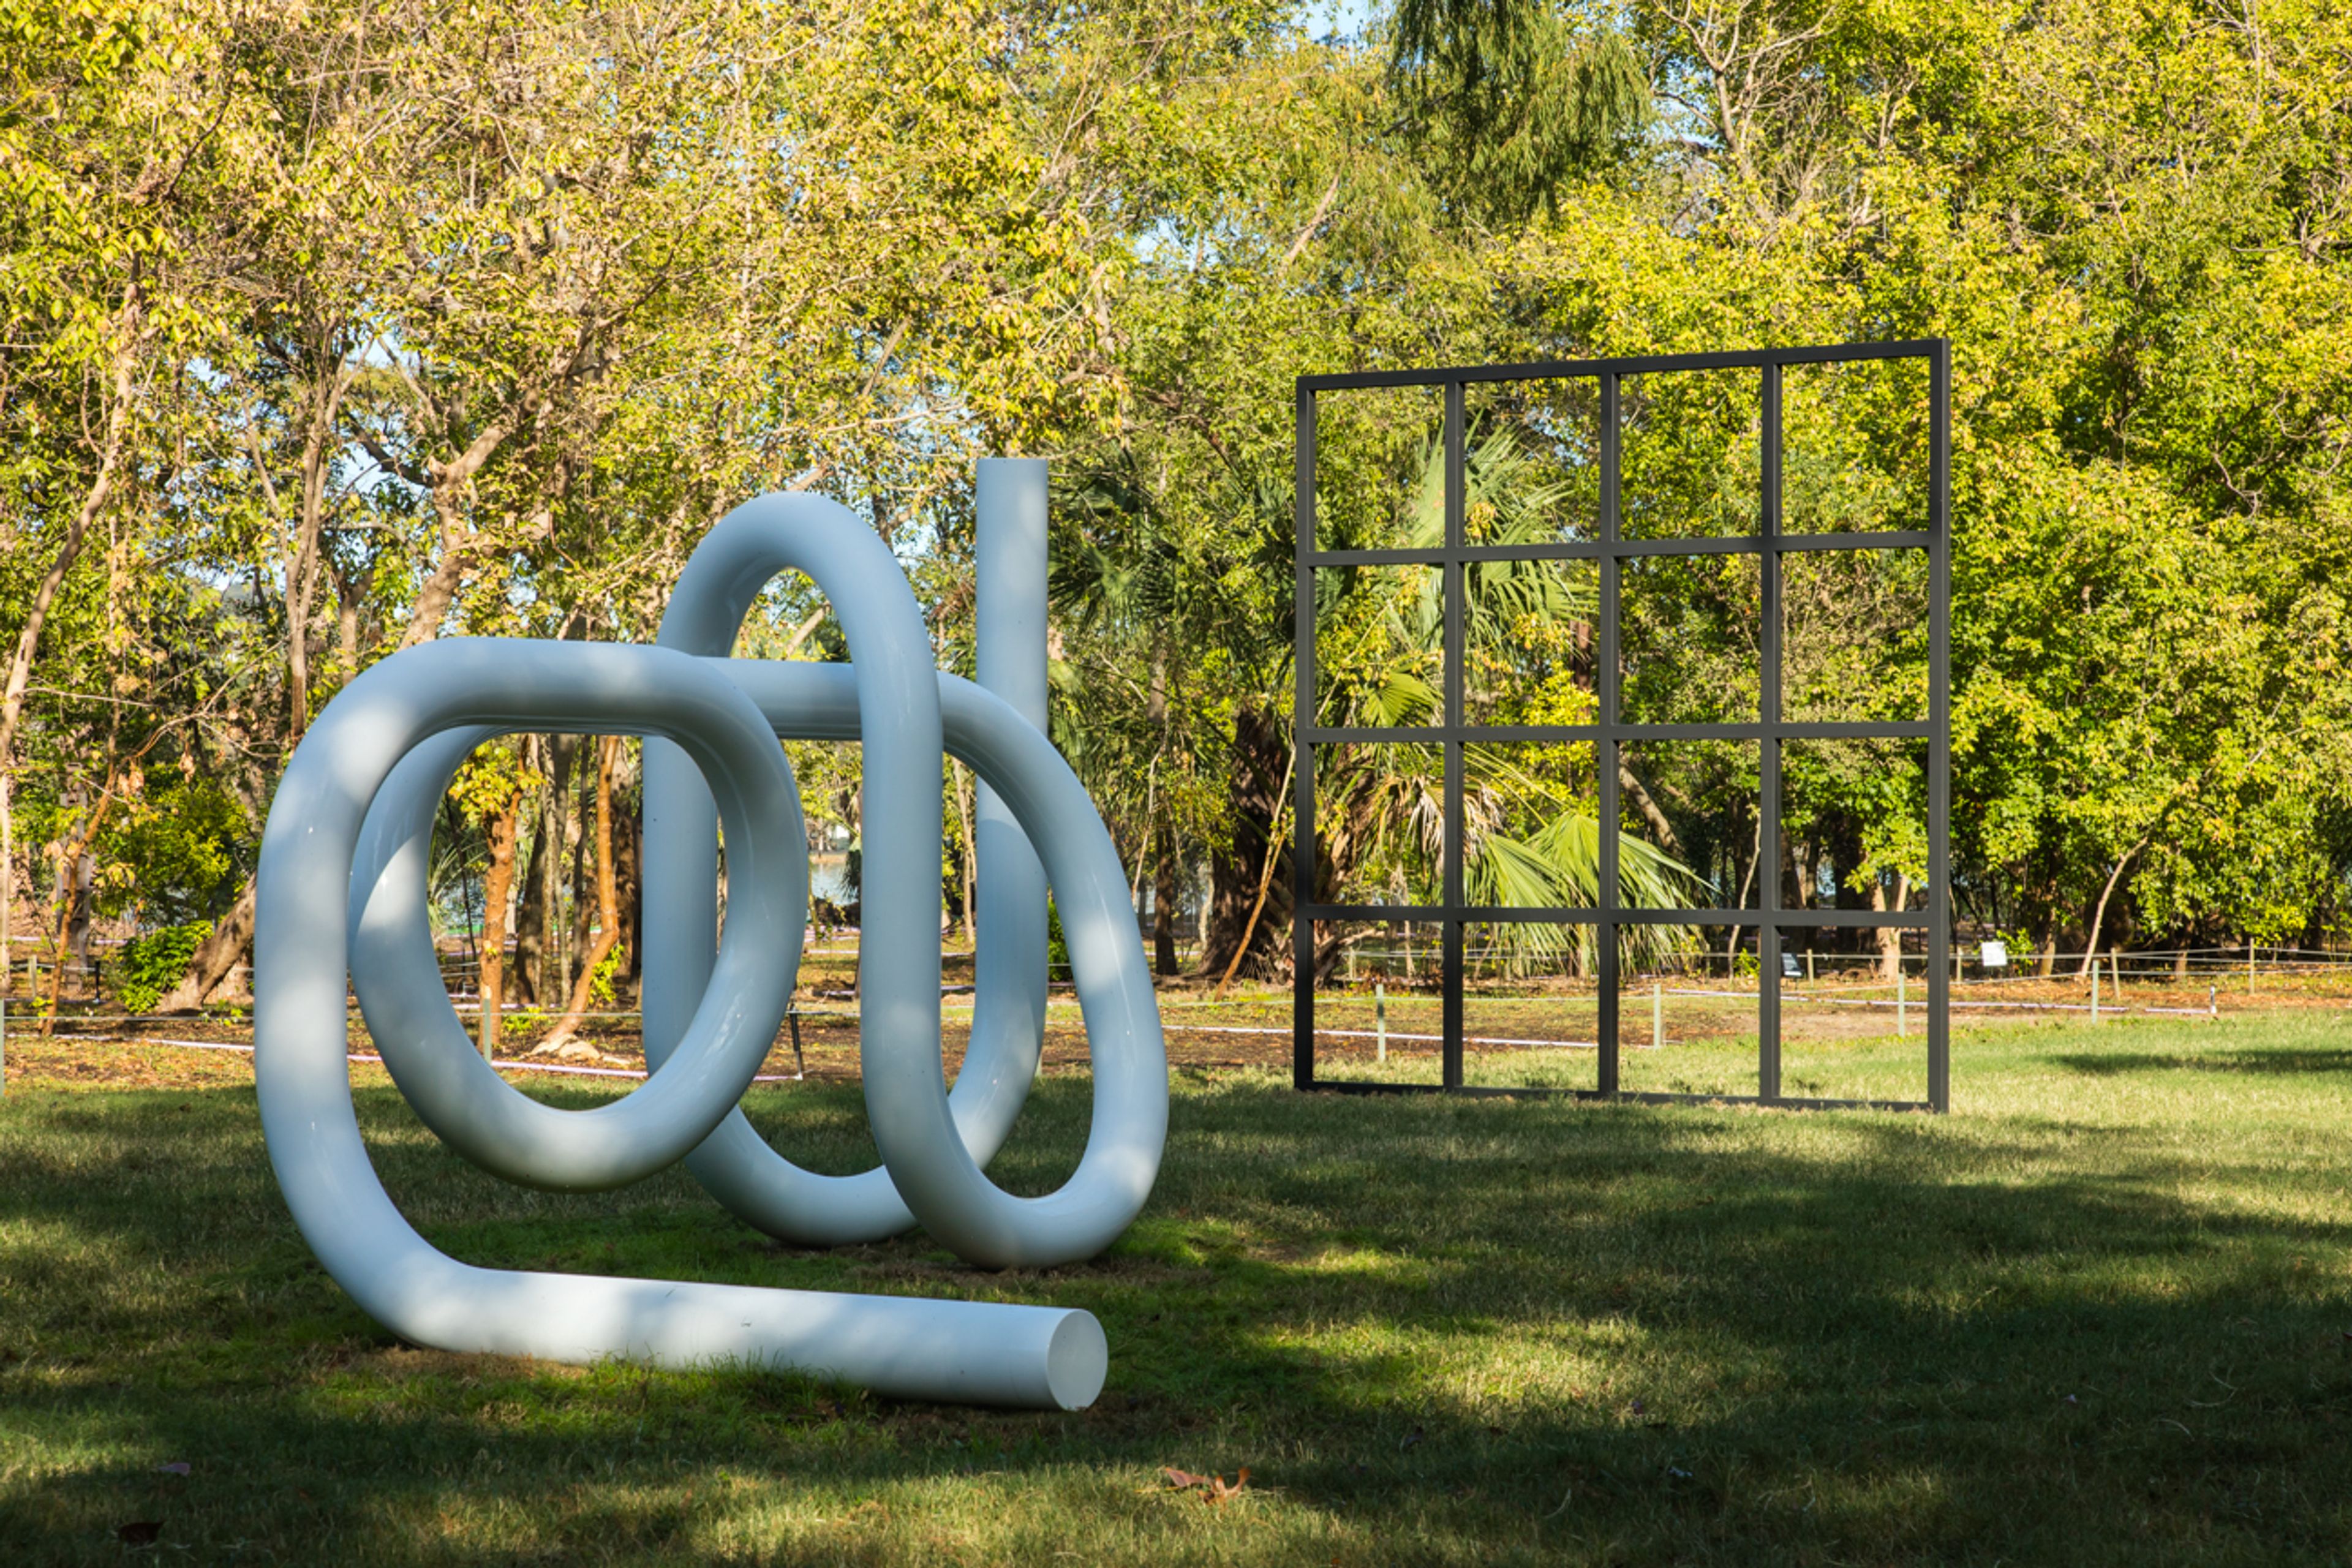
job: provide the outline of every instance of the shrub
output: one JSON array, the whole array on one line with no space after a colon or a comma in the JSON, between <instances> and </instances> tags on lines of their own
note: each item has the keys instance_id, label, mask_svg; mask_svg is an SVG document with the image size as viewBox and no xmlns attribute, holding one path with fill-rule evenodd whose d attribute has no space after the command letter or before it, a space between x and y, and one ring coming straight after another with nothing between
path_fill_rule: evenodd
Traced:
<instances>
[{"instance_id":1,"label":"shrub","mask_svg":"<svg viewBox=\"0 0 2352 1568\"><path fill-rule=\"evenodd\" d=\"M128 1012L149 1013L186 972L196 949L212 931L211 921L202 921L162 927L126 944L116 962L116 996Z\"/></svg>"}]
</instances>

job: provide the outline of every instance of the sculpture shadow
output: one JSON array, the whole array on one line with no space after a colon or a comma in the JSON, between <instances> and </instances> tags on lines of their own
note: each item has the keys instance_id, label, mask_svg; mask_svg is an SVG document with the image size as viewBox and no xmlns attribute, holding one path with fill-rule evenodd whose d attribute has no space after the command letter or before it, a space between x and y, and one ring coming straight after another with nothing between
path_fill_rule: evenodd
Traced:
<instances>
[{"instance_id":1,"label":"sculpture shadow","mask_svg":"<svg viewBox=\"0 0 2352 1568\"><path fill-rule=\"evenodd\" d=\"M2128 1048L2113 1053L2077 1052L2055 1056L2051 1060L2073 1072L2100 1077L2154 1072L2197 1072L2283 1076L2322 1074L2352 1074L2352 1047L2337 1048L2228 1049L2189 1052Z\"/></svg>"}]
</instances>

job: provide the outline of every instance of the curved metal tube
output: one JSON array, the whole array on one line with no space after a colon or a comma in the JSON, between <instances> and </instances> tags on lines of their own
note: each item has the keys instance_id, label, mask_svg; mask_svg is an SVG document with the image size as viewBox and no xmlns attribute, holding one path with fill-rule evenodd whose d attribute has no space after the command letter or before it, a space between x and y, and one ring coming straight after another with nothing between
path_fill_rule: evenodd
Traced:
<instances>
[{"instance_id":1,"label":"curved metal tube","mask_svg":"<svg viewBox=\"0 0 2352 1568\"><path fill-rule=\"evenodd\" d=\"M445 1348L583 1360L615 1354L667 1364L730 1358L842 1378L907 1396L1077 1408L1099 1391L1108 1349L1091 1315L1047 1309L474 1268L437 1252L400 1215L370 1165L348 1089L345 993L350 873L369 805L403 755L432 736L469 726L659 733L683 746L710 781L744 876L708 996L679 1050L634 1095L592 1112L551 1113L600 1132L581 1144L625 1143L621 1165L698 1139L746 1087L789 1002L793 967L773 963L772 943L799 928L773 878L805 845L785 835L790 782L765 722L731 684L698 662L657 648L455 640L415 648L383 661L337 696L299 750L274 799L257 879L256 1084L270 1158L299 1229L331 1273L369 1313L408 1339ZM575 1174L600 1184L618 1166L591 1162ZM550 1145L559 1158L579 1160L582 1150L562 1136Z\"/></svg>"},{"instance_id":2,"label":"curved metal tube","mask_svg":"<svg viewBox=\"0 0 2352 1568\"><path fill-rule=\"evenodd\" d=\"M334 1008L342 1017L348 889L358 831L384 776L422 741L456 729L425 761L455 765L459 742L477 742L487 732L556 722L584 731L666 732L683 742L718 792L739 855L761 871L745 883L742 931L723 948L717 982L691 1024L674 1074L656 1074L638 1093L585 1113L564 1112L512 1093L470 1048L441 1076L415 1080L429 1122L485 1167L508 1179L574 1191L621 1186L672 1164L739 1100L772 1045L793 983L769 958L778 942L797 948L805 921L805 838L795 793L763 719L724 678L691 661L646 658L646 648L469 638L415 648L354 681L299 756L274 802L264 852L299 843L333 866L332 952ZM267 948L257 927L257 956L308 952L323 935L283 929ZM431 994L439 1005L400 1027L441 1021L463 1041L435 969ZM296 900L291 868L280 868L278 914ZM352 807L350 846L327 837ZM257 1052L264 1049L257 994Z\"/></svg>"},{"instance_id":3,"label":"curved metal tube","mask_svg":"<svg viewBox=\"0 0 2352 1568\"><path fill-rule=\"evenodd\" d=\"M959 1136L978 1164L992 1160L1018 1118L1042 1055L1046 982L1045 876L1019 827L991 790L980 795L979 935L972 1032L948 1103ZM671 1050L708 983L717 922L716 815L708 787L675 749L648 741L644 752L645 907L665 911L662 922L643 921L643 1033L649 1063ZM700 543L674 590L661 625L658 645L712 658L728 654L753 599L778 573L803 564L787 536L795 531L838 530L868 544L819 582L836 603L886 580L905 603L895 637L920 625L894 558L846 510L814 496L775 496L730 515ZM714 1198L757 1229L806 1246L836 1246L877 1240L906 1231L917 1222L884 1167L845 1177L819 1176L782 1161L739 1113L687 1160L688 1169ZM987 675L1013 689L1028 721L1043 733L1043 659L1024 691L1023 660L991 656L1025 635L1024 611L1042 623L1044 580L1042 464L998 461L981 466L981 509L995 534L1035 518L1035 539L983 550L980 638ZM937 837L938 805L934 795L926 818L904 825L884 816L869 795L864 818L920 841L925 819ZM865 876L873 886L904 886L906 876L878 867L869 844ZM861 1040L889 1026L877 1008L862 1019ZM936 952L935 931L924 931L919 947ZM866 744L869 780L877 752ZM911 927L891 939L915 941ZM863 739L856 730L831 738Z\"/></svg>"},{"instance_id":4,"label":"curved metal tube","mask_svg":"<svg viewBox=\"0 0 2352 1568\"><path fill-rule=\"evenodd\" d=\"M1095 1045L1097 1110L1086 1160L1119 1175L1073 1179L1061 1194L1034 1200L1029 1225L1050 1226L1058 1259L1092 1255L1121 1231L1148 1197L1165 1137L1165 1061L1153 994L1137 942L1119 940L1124 906L1118 857L1082 786L1055 750L1000 700L959 677L935 671L947 749L971 764L1005 800L1011 824L1044 847L1063 902L1087 1037ZM565 1187L533 1165L546 1140L638 1100L635 1094L588 1114L559 1110L530 1099L484 1065L450 1007L425 918L425 875L435 809L458 761L492 731L477 728L446 731L413 750L377 792L362 833L351 892L353 984L382 1056L423 1120L458 1152L491 1172L536 1185ZM825 1227L827 1206L850 1182L889 1181L887 1169L843 1179L809 1173L778 1154L735 1109L702 1145L725 1150L724 1181L714 1187L732 1210L763 1230L801 1239ZM745 692L779 736L852 741L859 737L860 700L850 666L708 658L696 661ZM1108 942L1079 942L1077 931L1106 927Z\"/></svg>"},{"instance_id":5,"label":"curved metal tube","mask_svg":"<svg viewBox=\"0 0 2352 1568\"><path fill-rule=\"evenodd\" d=\"M365 816L352 865L348 907L352 987L390 1073L422 1121L452 1149L488 1172L519 1184L562 1191L600 1190L624 1185L672 1164L692 1145L678 1143L681 1127L709 1124L730 1112L773 1042L774 1026L760 1037L757 1017L722 1007L715 1016L733 1021L751 1065L725 1104L706 1117L702 1104L687 1110L646 1089L585 1112L552 1108L515 1089L478 1054L449 1002L429 929L426 877L435 815L455 771L471 751L499 731L495 726L470 725L434 734L407 752L378 789ZM783 837L790 848L761 880L761 895L741 943L767 968L776 942L796 956L805 927L808 878L803 820L787 762L780 795L765 790L753 797L768 818L762 838ZM723 984L709 994L727 996Z\"/></svg>"},{"instance_id":6,"label":"curved metal tube","mask_svg":"<svg viewBox=\"0 0 2352 1568\"><path fill-rule=\"evenodd\" d=\"M813 1241L887 1233L914 1219L971 1262L1040 1266L1092 1255L1112 1240L1146 1202L1166 1140L1166 1064L1155 1002L1116 853L1083 788L1027 713L936 669L910 594L886 546L839 506L799 495L764 498L730 514L689 563L674 613L678 640L726 644L751 595L780 569L804 569L828 594L852 644L853 665L770 664L642 647L483 640L432 644L384 659L331 702L286 773L264 837L257 929L256 1071L269 1152L299 1226L331 1272L377 1318L420 1343L580 1360L612 1354L665 1363L735 1358L842 1378L904 1396L1078 1408L1096 1396L1108 1366L1100 1326L1084 1311L476 1269L437 1253L397 1213L369 1164L348 1093L344 978L348 970L389 1068L425 1121L469 1160L519 1183L570 1190L614 1187L684 1156L711 1190L767 1229ZM443 988L426 921L425 870L435 808L467 752L496 733L527 727L647 736L646 1039L651 1075L635 1093L585 1112L557 1110L513 1089L477 1056ZM861 740L866 749L867 918L860 954L866 1095L885 1168L846 1180L799 1172L760 1140L735 1105L774 1038L796 978L807 903L804 826L777 735ZM1044 1010L1043 882L1057 891L1095 1063L1095 1115L1079 1168L1059 1192L1031 1200L1002 1193L980 1172L1015 1119L1036 1065ZM990 871L982 902L1006 924L983 942L979 1029L952 1097L940 1067L938 1005L939 760L943 741L983 779L999 843L1043 857ZM1039 529L1031 577L1042 578L1042 469L1000 464L995 489L1035 483L1019 519ZM716 944L716 827L724 820L732 877L728 929ZM1042 617L1042 592L1003 597Z\"/></svg>"},{"instance_id":7,"label":"curved metal tube","mask_svg":"<svg viewBox=\"0 0 2352 1568\"><path fill-rule=\"evenodd\" d=\"M1164 1147L1167 1112L1166 1058L1155 997L1112 844L1080 783L1058 753L1001 700L957 676L935 673L948 752L964 760L1002 795L1018 828L1043 851L1045 873L1059 903L1094 1067L1095 1110L1085 1155L1067 1184L1035 1200L1013 1198L986 1184L996 1201L959 1243L926 1218L924 1228L968 1260L993 1267L1032 1266L1092 1257L1122 1232L1148 1198ZM860 710L851 666L713 659L710 663L752 699L782 735L850 741L859 735ZM775 1152L737 1112L711 1138L738 1140L730 1159L752 1178L729 1193L730 1209L772 1234L801 1232L849 1182L888 1181L900 1166L886 1149L887 1168L856 1178L826 1177L803 1171ZM931 1016L932 1096L940 1096L936 1010ZM874 1057L869 1023L860 1026L866 1062Z\"/></svg>"},{"instance_id":8,"label":"curved metal tube","mask_svg":"<svg viewBox=\"0 0 2352 1568\"><path fill-rule=\"evenodd\" d=\"M663 624L662 645L723 655L754 595L781 571L803 570L827 594L847 637L864 763L866 917L860 941L861 1052L866 1102L885 1167L851 1177L819 1177L784 1162L738 1113L686 1163L719 1202L770 1233L816 1245L867 1240L905 1229L909 1216L965 1260L994 1267L1048 1264L1090 1256L1114 1238L1147 1199L1165 1137L1165 1051L1138 939L1108 837L1081 787L1036 817L1016 812L1051 869L1058 859L1047 838L1069 837L1056 885L1096 1059L1097 1111L1080 1168L1058 1194L1017 1200L989 1184L977 1161L1002 1146L1034 1071L1035 1047L1006 1027L974 1038L954 1096L947 1092L940 1058L937 875L940 855L940 682L913 596L887 545L844 509L817 496L762 496L715 526L682 574ZM648 1061L664 1059L688 1006L703 995L716 901L715 837L708 794L671 747L646 745L646 905L665 914L646 923L643 1005ZM1039 732L1002 705L968 757L1003 790L1024 761L1024 734L1069 777ZM779 730L803 733L795 704L840 688L768 686ZM730 678L750 686L773 670L816 668L729 660ZM1114 1004L1089 996L1105 986L1124 999Z\"/></svg>"}]
</instances>

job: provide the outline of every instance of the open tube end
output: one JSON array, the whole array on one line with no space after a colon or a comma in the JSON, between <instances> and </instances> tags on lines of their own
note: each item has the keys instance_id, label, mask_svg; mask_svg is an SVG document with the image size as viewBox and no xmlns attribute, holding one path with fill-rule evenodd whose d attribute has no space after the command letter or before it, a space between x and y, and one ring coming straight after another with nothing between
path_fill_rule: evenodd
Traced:
<instances>
[{"instance_id":1,"label":"open tube end","mask_svg":"<svg viewBox=\"0 0 2352 1568\"><path fill-rule=\"evenodd\" d=\"M1075 1310L1066 1313L1053 1333L1047 1351L1046 1378L1048 1392L1058 1407L1067 1412L1087 1408L1100 1394L1108 1373L1108 1342L1099 1322L1089 1311Z\"/></svg>"}]
</instances>

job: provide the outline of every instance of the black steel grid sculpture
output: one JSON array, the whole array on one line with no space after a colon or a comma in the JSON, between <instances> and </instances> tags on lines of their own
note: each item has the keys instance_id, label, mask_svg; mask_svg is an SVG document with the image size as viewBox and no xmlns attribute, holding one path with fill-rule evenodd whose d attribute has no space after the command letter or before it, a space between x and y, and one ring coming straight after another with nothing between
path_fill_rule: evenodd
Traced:
<instances>
[{"instance_id":1,"label":"black steel grid sculpture","mask_svg":"<svg viewBox=\"0 0 2352 1568\"><path fill-rule=\"evenodd\" d=\"M1294 880L1294 1081L1297 1089L1361 1092L1552 1093L1654 1103L1731 1101L1809 1109L1859 1108L1944 1111L1949 1109L1948 974L1942 958L1951 950L1948 826L1949 543L1949 345L1939 340L1308 376L1297 381ZM1927 749L1927 907L1910 910L1783 910L1778 873L1759 875L1759 909L1631 909L1621 906L1619 748L1650 741L1754 741L1759 749L1757 866L1780 866L1783 742L1815 740L1924 740ZM1894 927L1927 933L1927 1097L1919 1101L1784 1097L1780 1080L1781 931L1832 927ZM1924 549L1928 558L1928 682L1926 721L1790 722L1782 721L1782 557L1799 552ZM1782 533L1782 371L1791 366L1906 358L1927 362L1927 479L1924 529L1802 534ZM1738 554L1760 558L1759 705L1755 723L1629 723L1620 721L1621 566L1637 558ZM1747 927L1755 930L1759 985L1758 1093L1750 1095L1622 1091L1620 1086L1620 928L1650 925ZM1759 526L1752 536L1624 539L1621 524L1621 384L1626 376L1744 369L1761 376ZM1595 746L1599 830L1598 908L1499 908L1470 905L1464 897L1464 746L1488 741L1589 741ZM1598 963L1598 1087L1591 1090L1470 1087L1463 1081L1465 924L1573 922L1593 926ZM1595 559L1601 571L1594 652L1596 722L1581 726L1485 726L1465 721L1465 567L1480 562ZM1600 495L1597 540L1479 547L1465 539L1465 391L1474 383L1589 380L1598 384ZM1316 747L1370 741L1442 744L1445 823L1442 902L1407 905L1317 903ZM1336 727L1317 723L1316 576L1318 568L1433 565L1444 572L1444 723L1401 729ZM1317 527L1317 396L1326 392L1417 385L1444 390L1444 533L1439 548L1320 550ZM1435 1085L1321 1079L1316 1072L1316 921L1423 921L1442 925L1443 1077Z\"/></svg>"}]
</instances>

